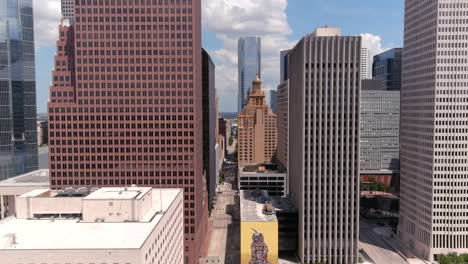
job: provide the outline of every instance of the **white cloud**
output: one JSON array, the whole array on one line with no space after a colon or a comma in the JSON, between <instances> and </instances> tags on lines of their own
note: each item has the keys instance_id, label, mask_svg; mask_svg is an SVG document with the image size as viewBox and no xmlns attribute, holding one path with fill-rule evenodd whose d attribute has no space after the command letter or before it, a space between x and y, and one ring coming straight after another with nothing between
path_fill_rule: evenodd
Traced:
<instances>
[{"instance_id":1,"label":"white cloud","mask_svg":"<svg viewBox=\"0 0 468 264\"><path fill-rule=\"evenodd\" d=\"M57 39L58 33L58 27L60 23L61 11L61 0L33 0L34 18L35 39L36 43L36 47L54 47Z\"/></svg>"},{"instance_id":2,"label":"white cloud","mask_svg":"<svg viewBox=\"0 0 468 264\"><path fill-rule=\"evenodd\" d=\"M206 31L213 32L221 42L222 46L220 49L208 51L215 62L216 66L216 86L218 95L220 99L220 111L237 111L237 89L238 85L237 76L237 41L239 37L246 36L260 36L262 39L262 71L263 87L268 95L268 90L275 89L279 81L279 54L281 50L289 49L293 47L294 43L287 40L291 32L286 13L287 0L204 0L202 9L203 11L203 26Z\"/></svg>"},{"instance_id":3,"label":"white cloud","mask_svg":"<svg viewBox=\"0 0 468 264\"><path fill-rule=\"evenodd\" d=\"M389 48L386 48L382 47L382 40L380 36L371 34L372 33L363 33L361 34L362 40L362 45L364 48L368 48L370 51L372 56L379 54L388 49Z\"/></svg>"}]
</instances>

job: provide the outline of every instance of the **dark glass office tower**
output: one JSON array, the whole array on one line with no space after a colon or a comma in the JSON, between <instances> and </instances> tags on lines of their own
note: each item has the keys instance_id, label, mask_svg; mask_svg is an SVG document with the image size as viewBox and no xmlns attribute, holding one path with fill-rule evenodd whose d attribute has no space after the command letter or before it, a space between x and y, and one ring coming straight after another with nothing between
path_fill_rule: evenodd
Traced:
<instances>
[{"instance_id":1,"label":"dark glass office tower","mask_svg":"<svg viewBox=\"0 0 468 264\"><path fill-rule=\"evenodd\" d=\"M249 91L252 87L252 83L256 78L257 74L261 79L261 39L258 37L243 37L238 39L238 112L240 113L245 105L247 104Z\"/></svg>"},{"instance_id":2,"label":"dark glass office tower","mask_svg":"<svg viewBox=\"0 0 468 264\"><path fill-rule=\"evenodd\" d=\"M33 16L32 0L0 0L0 180L38 169L37 144L36 115L35 74L34 45Z\"/></svg>"},{"instance_id":3,"label":"dark glass office tower","mask_svg":"<svg viewBox=\"0 0 468 264\"><path fill-rule=\"evenodd\" d=\"M373 79L380 80L384 81L384 90L401 91L402 60L402 48L395 48L374 56L373 69Z\"/></svg>"}]
</instances>

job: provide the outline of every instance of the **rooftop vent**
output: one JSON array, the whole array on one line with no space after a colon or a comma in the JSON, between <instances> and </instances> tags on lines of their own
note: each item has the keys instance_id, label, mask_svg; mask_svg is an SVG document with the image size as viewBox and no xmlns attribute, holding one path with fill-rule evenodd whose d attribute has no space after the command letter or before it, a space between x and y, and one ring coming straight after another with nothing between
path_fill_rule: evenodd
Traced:
<instances>
[{"instance_id":1,"label":"rooftop vent","mask_svg":"<svg viewBox=\"0 0 468 264\"><path fill-rule=\"evenodd\" d=\"M274 211L273 208L271 201L267 201L263 206L263 213L266 215L272 215Z\"/></svg>"}]
</instances>

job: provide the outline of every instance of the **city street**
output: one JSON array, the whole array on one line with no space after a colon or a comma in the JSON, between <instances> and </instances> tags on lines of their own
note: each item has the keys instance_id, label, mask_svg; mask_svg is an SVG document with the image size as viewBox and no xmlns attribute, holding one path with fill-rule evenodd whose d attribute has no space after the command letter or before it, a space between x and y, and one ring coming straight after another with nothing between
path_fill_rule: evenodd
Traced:
<instances>
[{"instance_id":1,"label":"city street","mask_svg":"<svg viewBox=\"0 0 468 264\"><path fill-rule=\"evenodd\" d=\"M240 246L239 213L239 208L238 197L236 196L237 176L237 163L232 161L233 156L233 151L230 151L230 155L227 162L223 165L223 170L225 181L218 186L216 197L214 202L214 206L209 221L209 235L208 240L209 242L207 256L212 260L216 261L217 259L221 263L232 264L236 264L240 263Z\"/></svg>"}]
</instances>

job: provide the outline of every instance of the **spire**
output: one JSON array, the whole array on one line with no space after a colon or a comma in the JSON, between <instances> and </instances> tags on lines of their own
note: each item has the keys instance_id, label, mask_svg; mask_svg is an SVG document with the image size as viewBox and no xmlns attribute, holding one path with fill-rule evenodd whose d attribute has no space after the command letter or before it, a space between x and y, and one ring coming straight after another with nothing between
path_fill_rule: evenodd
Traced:
<instances>
[{"instance_id":1,"label":"spire","mask_svg":"<svg viewBox=\"0 0 468 264\"><path fill-rule=\"evenodd\" d=\"M253 91L257 90L261 90L261 83L262 83L258 74L257 73L256 78L253 82L252 89Z\"/></svg>"}]
</instances>

